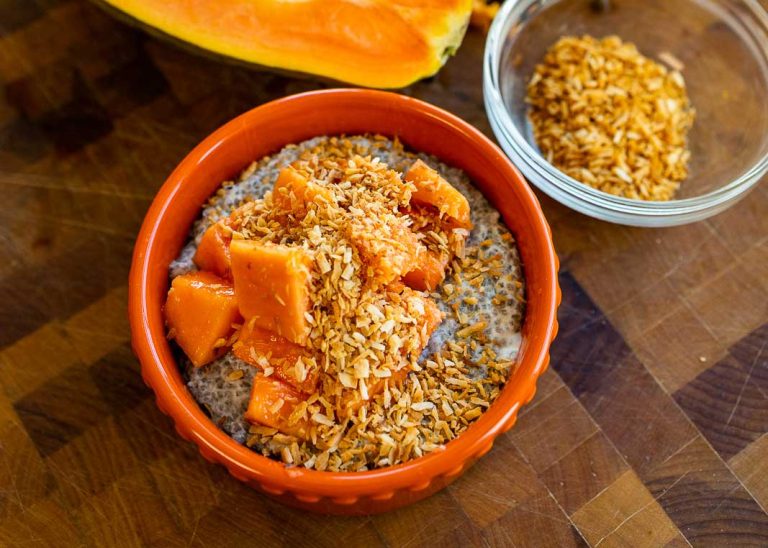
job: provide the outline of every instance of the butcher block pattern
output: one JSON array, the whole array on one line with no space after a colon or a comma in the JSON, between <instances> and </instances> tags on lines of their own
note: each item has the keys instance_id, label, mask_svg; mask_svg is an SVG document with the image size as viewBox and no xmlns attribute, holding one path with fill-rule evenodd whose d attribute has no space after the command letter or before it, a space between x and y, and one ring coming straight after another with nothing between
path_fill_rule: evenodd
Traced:
<instances>
[{"instance_id":1,"label":"butcher block pattern","mask_svg":"<svg viewBox=\"0 0 768 548\"><path fill-rule=\"evenodd\" d=\"M661 231L614 226L581 216L540 195L562 261L560 333L552 349L552 368L541 378L537 396L492 451L449 488L424 501L392 513L366 518L322 517L287 508L251 490L199 456L195 447L179 438L142 383L130 346L126 315L127 275L134 238L152 197L172 169L198 141L228 119L267 100L330 85L248 70L184 52L121 24L90 3L74 0L0 0L0 228L0 545L325 546L655 546L768 545L768 189L763 184L732 209L706 222ZM483 35L471 31L459 53L437 76L403 91L452 111L490 135L480 88Z\"/></svg>"}]
</instances>

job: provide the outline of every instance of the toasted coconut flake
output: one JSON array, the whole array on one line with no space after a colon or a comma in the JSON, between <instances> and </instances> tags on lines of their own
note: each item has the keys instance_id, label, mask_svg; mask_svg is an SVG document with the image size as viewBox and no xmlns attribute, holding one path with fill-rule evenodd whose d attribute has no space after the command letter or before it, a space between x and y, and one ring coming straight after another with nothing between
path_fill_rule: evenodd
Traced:
<instances>
[{"instance_id":1,"label":"toasted coconut flake","mask_svg":"<svg viewBox=\"0 0 768 548\"><path fill-rule=\"evenodd\" d=\"M270 408L270 412L274 414L277 414L283 406L285 402L283 401L285 400L277 400Z\"/></svg>"},{"instance_id":2,"label":"toasted coconut flake","mask_svg":"<svg viewBox=\"0 0 768 548\"><path fill-rule=\"evenodd\" d=\"M481 332L487 328L487 322L481 321L473 324L456 332L458 337L465 338L471 335Z\"/></svg>"},{"instance_id":3,"label":"toasted coconut flake","mask_svg":"<svg viewBox=\"0 0 768 548\"><path fill-rule=\"evenodd\" d=\"M319 413L315 413L311 416L311 420L316 423L326 426L334 426L335 422L330 418L325 415L318 412Z\"/></svg>"},{"instance_id":4,"label":"toasted coconut flake","mask_svg":"<svg viewBox=\"0 0 768 548\"><path fill-rule=\"evenodd\" d=\"M231 371L227 376L227 380L231 382L233 382L243 378L244 374L244 370L236 369L238 370Z\"/></svg>"}]
</instances>

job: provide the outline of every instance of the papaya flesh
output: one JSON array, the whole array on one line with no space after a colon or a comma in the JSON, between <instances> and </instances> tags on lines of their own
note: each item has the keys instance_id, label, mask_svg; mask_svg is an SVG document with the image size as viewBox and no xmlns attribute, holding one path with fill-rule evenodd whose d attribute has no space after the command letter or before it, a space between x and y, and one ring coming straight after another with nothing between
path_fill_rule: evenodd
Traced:
<instances>
[{"instance_id":1,"label":"papaya flesh","mask_svg":"<svg viewBox=\"0 0 768 548\"><path fill-rule=\"evenodd\" d=\"M387 287L390 298L402 299L408 302L408 308L417 319L419 332L419 342L417 350L419 354L427 345L431 335L443 319L443 314L432 299L406 286L402 282L397 281ZM376 378L369 378L367 388L369 399L381 393L385 388L385 383L389 381L389 386L398 385L405 379L409 371L409 367L405 367L393 372L390 377ZM338 404L337 411L342 415L357 411L365 402L358 390L349 390Z\"/></svg>"},{"instance_id":2,"label":"papaya flesh","mask_svg":"<svg viewBox=\"0 0 768 548\"><path fill-rule=\"evenodd\" d=\"M253 380L250 398L244 418L250 423L264 425L278 430L283 433L305 439L309 431L309 425L307 419L300 419L291 424L290 417L297 405L306 399L299 392L280 380L262 375L256 375Z\"/></svg>"},{"instance_id":3,"label":"papaya flesh","mask_svg":"<svg viewBox=\"0 0 768 548\"><path fill-rule=\"evenodd\" d=\"M196 272L174 277L165 306L165 314L170 336L177 342L195 367L203 366L217 357L227 349L229 338L235 330L233 325L242 321L232 285L221 278L206 272Z\"/></svg>"},{"instance_id":4,"label":"papaya flesh","mask_svg":"<svg viewBox=\"0 0 768 548\"><path fill-rule=\"evenodd\" d=\"M386 226L370 226L349 225L346 229L348 239L357 250L363 263L365 264L368 278L372 281L374 287L386 285L398 279L414 266L420 253L426 250L409 227L402 224L392 223Z\"/></svg>"},{"instance_id":5,"label":"papaya flesh","mask_svg":"<svg viewBox=\"0 0 768 548\"><path fill-rule=\"evenodd\" d=\"M156 0L98 0L102 4L117 10L141 26L160 31L164 35L237 60L264 66L311 74L368 87L399 88L437 72L462 41L472 10L472 0L307 0L297 1L275 0L178 0L161 2Z\"/></svg>"},{"instance_id":6,"label":"papaya flesh","mask_svg":"<svg viewBox=\"0 0 768 548\"><path fill-rule=\"evenodd\" d=\"M266 366L273 368L275 377L304 393L309 394L315 391L318 383L318 371L311 371L306 373L303 379L299 380L296 368L298 360L309 358L309 353L304 347L297 345L274 333L255 326L244 325L238 336L238 340L233 344L232 350L236 357L244 361L262 369Z\"/></svg>"},{"instance_id":7,"label":"papaya flesh","mask_svg":"<svg viewBox=\"0 0 768 548\"><path fill-rule=\"evenodd\" d=\"M254 325L275 333L296 344L304 345L308 335L308 325L305 314L309 309L310 258L303 249L277 245L269 245L247 240L233 240L230 246L234 289L241 314Z\"/></svg>"},{"instance_id":8,"label":"papaya flesh","mask_svg":"<svg viewBox=\"0 0 768 548\"><path fill-rule=\"evenodd\" d=\"M423 308L424 312L420 319L419 327L421 340L421 351L425 348L429 341L431 335L443 320L443 314L433 300L420 294L415 294L415 297L421 300L420 308ZM414 298L413 294L410 298Z\"/></svg>"},{"instance_id":9,"label":"papaya flesh","mask_svg":"<svg viewBox=\"0 0 768 548\"><path fill-rule=\"evenodd\" d=\"M430 292L434 291L437 287L445 279L445 270L448 262L447 257L443 257L432 251L424 249L419 253L415 267L404 275L402 279L407 286L413 289Z\"/></svg>"},{"instance_id":10,"label":"papaya flesh","mask_svg":"<svg viewBox=\"0 0 768 548\"><path fill-rule=\"evenodd\" d=\"M473 228L470 218L470 207L466 198L437 172L421 160L417 160L406 173L404 179L414 184L418 190L412 194L411 202L418 205L425 205L434 207L443 215L447 217L455 227L469 229Z\"/></svg>"},{"instance_id":11,"label":"papaya flesh","mask_svg":"<svg viewBox=\"0 0 768 548\"><path fill-rule=\"evenodd\" d=\"M421 345L418 350L420 351L426 346L432 333L442 321L444 317L434 300L428 296L407 286L402 281L398 281L391 284L387 287L388 299L394 300L406 303L408 311L417 319Z\"/></svg>"},{"instance_id":12,"label":"papaya flesh","mask_svg":"<svg viewBox=\"0 0 768 548\"><path fill-rule=\"evenodd\" d=\"M306 212L307 203L314 201L324 200L330 202L333 198L330 190L311 181L292 167L288 166L280 171L273 190L273 203L278 209L291 211L298 216L303 216Z\"/></svg>"},{"instance_id":13,"label":"papaya flesh","mask_svg":"<svg viewBox=\"0 0 768 548\"><path fill-rule=\"evenodd\" d=\"M231 279L231 261L229 248L231 241L231 231L227 226L226 221L218 221L212 225L205 231L192 260L200 270L208 271L227 279Z\"/></svg>"}]
</instances>

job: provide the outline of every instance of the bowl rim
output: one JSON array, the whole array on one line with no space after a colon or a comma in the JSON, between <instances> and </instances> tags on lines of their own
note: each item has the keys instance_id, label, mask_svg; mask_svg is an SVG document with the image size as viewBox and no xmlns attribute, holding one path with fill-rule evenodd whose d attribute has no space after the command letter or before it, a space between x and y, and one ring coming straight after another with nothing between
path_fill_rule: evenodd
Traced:
<instances>
[{"instance_id":1,"label":"bowl rim","mask_svg":"<svg viewBox=\"0 0 768 548\"><path fill-rule=\"evenodd\" d=\"M690 217L700 213L716 213L757 184L768 170L768 151L740 175L726 184L698 196L664 201L631 199L607 193L580 182L561 171L545 159L528 141L510 115L501 92L501 54L505 39L511 27L519 25L532 6L538 4L555 4L557 0L509 0L502 5L489 30L484 50L483 73L484 98L487 112L496 136L511 156L526 166L524 170L534 184L552 197L570 207L576 207L579 211L611 221L611 215L626 221L633 218L643 224L647 223L649 218L661 218L663 224L679 224L673 219L678 218L684 222L695 219ZM764 67L764 76L768 78L768 12L753 0L741 0L740 3L762 28L762 43L754 45L763 53L758 60ZM603 209L605 215L595 215L596 211ZM577 203L568 203L566 196Z\"/></svg>"},{"instance_id":2,"label":"bowl rim","mask_svg":"<svg viewBox=\"0 0 768 548\"><path fill-rule=\"evenodd\" d=\"M424 489L438 476L454 477L460 474L466 462L478 457L489 450L495 437L513 426L518 409L533 397L537 379L549 364L549 346L557 331L557 312L560 296L557 274L559 265L552 241L551 231L536 196L515 167L490 139L466 122L440 108L406 96L382 91L343 88L306 92L271 101L244 113L226 123L203 140L179 163L159 190L147 213L136 241L129 278L129 317L133 350L140 361L144 381L154 391L158 408L173 419L177 431L182 437L195 443L206 459L223 465L239 480L249 482L254 479L265 491L278 495L287 491L300 495L317 495L352 504L358 496L381 496L409 488L414 491ZM164 332L159 333L150 326L148 303L148 278L160 271L167 277L167 265L157 264L159 227L170 206L181 194L183 183L199 162L216 152L223 142L235 138L244 127L255 125L270 112L301 105L332 101L341 104L350 100L362 100L380 107L401 109L408 113L439 120L452 130L471 137L487 160L500 166L525 197L524 203L536 220L528 237L537 239L537 250L546 266L546 279L542 283L543 291L535 297L541 301L539 344L526 349L525 362L533 363L532 373L521 382L506 386L494 404L468 429L440 450L399 465L359 472L334 472L291 468L261 455L238 443L222 431L205 415L183 385L174 382L169 368L179 368L175 360L165 361L158 350L158 344L168 344ZM243 168L253 159L243 160Z\"/></svg>"}]
</instances>

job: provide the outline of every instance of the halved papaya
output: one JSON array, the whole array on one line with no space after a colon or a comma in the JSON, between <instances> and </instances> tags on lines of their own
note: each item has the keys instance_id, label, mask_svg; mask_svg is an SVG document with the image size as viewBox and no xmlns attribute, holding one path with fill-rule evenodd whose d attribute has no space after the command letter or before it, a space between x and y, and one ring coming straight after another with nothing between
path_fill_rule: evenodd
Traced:
<instances>
[{"instance_id":1,"label":"halved papaya","mask_svg":"<svg viewBox=\"0 0 768 548\"><path fill-rule=\"evenodd\" d=\"M309 289L311 260L303 249L279 245L265 244L248 240L233 240L230 247L234 288L240 311L246 320L253 321L254 325L275 333L294 343L304 345L308 335L308 325L305 314L309 309Z\"/></svg>"},{"instance_id":2,"label":"halved papaya","mask_svg":"<svg viewBox=\"0 0 768 548\"><path fill-rule=\"evenodd\" d=\"M235 356L253 365L262 369L267 365L273 368L275 377L304 393L311 394L317 387L319 374L317 370L309 371L304 374L297 372L296 366L299 359L305 363L310 356L309 352L303 347L293 343L274 333L248 323L241 329L237 340L233 345L232 349Z\"/></svg>"},{"instance_id":3,"label":"halved papaya","mask_svg":"<svg viewBox=\"0 0 768 548\"><path fill-rule=\"evenodd\" d=\"M232 284L208 272L194 272L174 278L168 294L165 309L166 322L169 328L169 336L177 342L193 364L198 367L207 364L226 350L229 338L234 331L233 324L240 322L241 318Z\"/></svg>"},{"instance_id":4,"label":"halved papaya","mask_svg":"<svg viewBox=\"0 0 768 548\"><path fill-rule=\"evenodd\" d=\"M115 8L141 25L156 29L163 34L234 59L264 66L314 74L367 87L399 88L437 72L461 43L472 11L472 0L308 0L296 1L274 0L100 0L101 4Z\"/></svg>"},{"instance_id":5,"label":"halved papaya","mask_svg":"<svg viewBox=\"0 0 768 548\"><path fill-rule=\"evenodd\" d=\"M441 214L446 216L457 227L471 229L472 225L470 218L470 207L466 198L437 172L421 160L417 160L409 169L404 176L405 180L414 184L417 189L413 194L411 200L414 204L431 206L437 209Z\"/></svg>"},{"instance_id":6,"label":"halved papaya","mask_svg":"<svg viewBox=\"0 0 768 548\"><path fill-rule=\"evenodd\" d=\"M244 417L248 422L275 428L283 433L305 439L309 431L309 422L305 419L300 419L293 423L289 422L291 415L299 404L306 399L299 392L280 380L262 375L256 375L253 380L249 403Z\"/></svg>"}]
</instances>

